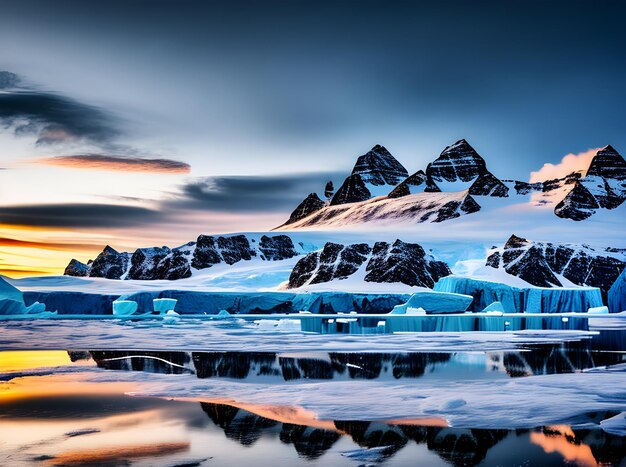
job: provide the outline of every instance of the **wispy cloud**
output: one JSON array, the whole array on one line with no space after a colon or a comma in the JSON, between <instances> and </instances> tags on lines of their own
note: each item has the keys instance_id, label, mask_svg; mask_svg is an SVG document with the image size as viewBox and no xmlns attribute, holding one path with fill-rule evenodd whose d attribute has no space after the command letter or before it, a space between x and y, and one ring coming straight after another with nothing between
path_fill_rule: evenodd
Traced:
<instances>
[{"instance_id":1,"label":"wispy cloud","mask_svg":"<svg viewBox=\"0 0 626 467\"><path fill-rule=\"evenodd\" d=\"M105 204L86 204L48 204L13 206L0 207L0 224L18 226L70 228L119 228L143 226L162 220L162 214L158 211L142 207Z\"/></svg>"},{"instance_id":2,"label":"wispy cloud","mask_svg":"<svg viewBox=\"0 0 626 467\"><path fill-rule=\"evenodd\" d=\"M100 143L110 142L121 133L115 118L104 110L58 94L33 90L12 90L0 93L0 121L7 127L13 128L15 134L36 134L38 145L84 140L95 143Z\"/></svg>"},{"instance_id":3,"label":"wispy cloud","mask_svg":"<svg viewBox=\"0 0 626 467\"><path fill-rule=\"evenodd\" d=\"M209 177L190 181L181 188L181 195L175 200L163 203L166 206L200 210L226 212L288 212L293 209L311 192L317 192L322 193L326 182L331 179L337 184L345 174L330 172L319 172L317 173L293 174L270 176L239 176Z\"/></svg>"},{"instance_id":4,"label":"wispy cloud","mask_svg":"<svg viewBox=\"0 0 626 467\"><path fill-rule=\"evenodd\" d=\"M559 164L546 163L537 171L531 172L530 179L530 183L540 182L553 179L561 178L575 171L583 171L585 174L591 162L591 161L600 148L597 148L576 154L571 153L564 156Z\"/></svg>"},{"instance_id":5,"label":"wispy cloud","mask_svg":"<svg viewBox=\"0 0 626 467\"><path fill-rule=\"evenodd\" d=\"M92 251L101 248L101 244L75 243L49 242L41 241L29 241L5 237L0 237L0 247L10 247L29 248L44 249L64 251Z\"/></svg>"},{"instance_id":6,"label":"wispy cloud","mask_svg":"<svg viewBox=\"0 0 626 467\"><path fill-rule=\"evenodd\" d=\"M190 165L184 162L163 158L151 158L131 157L100 154L85 154L83 155L74 155L47 157L35 160L34 162L40 164L77 169L109 171L138 172L165 173L190 173Z\"/></svg>"}]
</instances>

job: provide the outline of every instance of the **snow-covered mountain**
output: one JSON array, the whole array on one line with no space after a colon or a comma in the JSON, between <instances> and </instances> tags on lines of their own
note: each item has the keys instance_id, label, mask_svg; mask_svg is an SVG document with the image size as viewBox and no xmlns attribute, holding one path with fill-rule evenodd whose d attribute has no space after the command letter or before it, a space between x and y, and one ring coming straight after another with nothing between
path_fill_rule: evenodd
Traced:
<instances>
[{"instance_id":1,"label":"snow-covered mountain","mask_svg":"<svg viewBox=\"0 0 626 467\"><path fill-rule=\"evenodd\" d=\"M393 243L377 242L372 246L366 243L344 245L336 243L326 243L322 249L308 254L295 265L289 278L288 289L327 283L351 278L360 282L379 283L400 283L405 285L432 288L438 279L452 273L445 262L438 261L418 244L404 242L398 239Z\"/></svg>"},{"instance_id":2,"label":"snow-covered mountain","mask_svg":"<svg viewBox=\"0 0 626 467\"><path fill-rule=\"evenodd\" d=\"M191 277L193 271L206 269L218 264L232 265L239 262L258 258L264 261L278 261L304 254L307 250L304 244L295 242L287 235L261 236L257 239L255 235L236 235L216 236L200 235L196 242L191 242L176 248L161 247L139 248L134 253L119 252L107 245L94 261L90 261L87 265L72 258L65 271L65 275L83 277L95 277L111 279L150 280L177 280Z\"/></svg>"},{"instance_id":3,"label":"snow-covered mountain","mask_svg":"<svg viewBox=\"0 0 626 467\"><path fill-rule=\"evenodd\" d=\"M506 221L502 214L508 213L518 218L520 204L536 210L551 209L560 218L577 221L587 219L601 209L615 209L626 200L626 163L621 155L610 146L599 150L587 169L573 172L564 177L532 183L519 180L501 180L488 170L486 162L466 140L461 140L444 149L440 156L428 165L425 171L419 170L409 176L401 176L406 170L382 146L376 146L367 154L359 158L353 171L329 203L325 203L315 194L310 194L294 211L287 222L276 229L283 230L320 228L325 229L353 226L389 224L415 224L446 221L468 214L488 211L495 207L501 211L499 219ZM502 199L495 205L492 199Z\"/></svg>"},{"instance_id":4,"label":"snow-covered mountain","mask_svg":"<svg viewBox=\"0 0 626 467\"><path fill-rule=\"evenodd\" d=\"M509 274L518 277L528 283L540 287L557 287L568 286L572 284L583 286L599 287L605 299L608 291L626 266L626 250L622 249L608 248L601 250L595 249L587 245L565 244L557 244L542 242L535 242L516 236L512 235L502 248L495 248L491 250L486 262L487 266L498 269L503 269Z\"/></svg>"}]
</instances>

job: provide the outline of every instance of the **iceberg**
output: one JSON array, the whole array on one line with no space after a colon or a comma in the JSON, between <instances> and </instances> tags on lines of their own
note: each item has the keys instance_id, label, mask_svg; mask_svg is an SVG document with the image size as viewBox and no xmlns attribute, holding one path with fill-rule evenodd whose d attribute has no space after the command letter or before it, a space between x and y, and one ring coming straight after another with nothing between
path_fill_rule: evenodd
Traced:
<instances>
[{"instance_id":1,"label":"iceberg","mask_svg":"<svg viewBox=\"0 0 626 467\"><path fill-rule=\"evenodd\" d=\"M618 313L626 310L626 269L624 269L618 278L608 291L608 308L611 313Z\"/></svg>"},{"instance_id":2,"label":"iceberg","mask_svg":"<svg viewBox=\"0 0 626 467\"><path fill-rule=\"evenodd\" d=\"M588 313L591 314L608 314L609 312L609 310L607 306L602 306L600 307L593 307L588 309Z\"/></svg>"},{"instance_id":3,"label":"iceberg","mask_svg":"<svg viewBox=\"0 0 626 467\"><path fill-rule=\"evenodd\" d=\"M137 312L138 307L138 303L134 301L128 300L117 300L112 303L113 314L119 316L128 316L133 314Z\"/></svg>"},{"instance_id":4,"label":"iceberg","mask_svg":"<svg viewBox=\"0 0 626 467\"><path fill-rule=\"evenodd\" d=\"M469 295L474 298L468 309L475 312L483 310L495 302L500 302L501 311L508 313L524 312L539 313L586 312L589 308L603 306L600 288L592 287L563 288L515 287L501 283L456 276L448 276L439 280L434 287L435 291L446 292Z\"/></svg>"},{"instance_id":5,"label":"iceberg","mask_svg":"<svg viewBox=\"0 0 626 467\"><path fill-rule=\"evenodd\" d=\"M506 312L501 302L497 301L492 303L486 307L481 311L486 312L498 312L502 313Z\"/></svg>"},{"instance_id":6,"label":"iceberg","mask_svg":"<svg viewBox=\"0 0 626 467\"><path fill-rule=\"evenodd\" d=\"M407 302L403 304L394 307L390 314L407 314L407 309L424 309L427 314L439 313L458 313L466 311L473 300L473 296L455 293L428 291L421 291L412 294Z\"/></svg>"},{"instance_id":7,"label":"iceberg","mask_svg":"<svg viewBox=\"0 0 626 467\"><path fill-rule=\"evenodd\" d=\"M161 314L167 313L169 311L174 311L177 303L177 299L165 298L158 298L153 300L153 308L154 312Z\"/></svg>"},{"instance_id":8,"label":"iceberg","mask_svg":"<svg viewBox=\"0 0 626 467\"><path fill-rule=\"evenodd\" d=\"M27 306L25 303L22 292L7 282L0 276L0 315L29 315L41 317L45 317L56 314L56 312L46 312L46 305L36 301Z\"/></svg>"}]
</instances>

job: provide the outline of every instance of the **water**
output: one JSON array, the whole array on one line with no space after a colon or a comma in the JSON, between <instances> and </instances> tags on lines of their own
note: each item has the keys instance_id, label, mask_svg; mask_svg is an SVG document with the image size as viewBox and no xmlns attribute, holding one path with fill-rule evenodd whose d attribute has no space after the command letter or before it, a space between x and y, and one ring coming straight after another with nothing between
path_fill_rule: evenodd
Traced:
<instances>
[{"instance_id":1,"label":"water","mask_svg":"<svg viewBox=\"0 0 626 467\"><path fill-rule=\"evenodd\" d=\"M166 325L106 322L2 323L0 332L0 406L0 465L127 465L140 466L227 465L291 466L518 465L626 465L626 424L618 423L626 409L626 331L619 329L580 332L438 333L376 336L316 335L229 323Z\"/></svg>"}]
</instances>

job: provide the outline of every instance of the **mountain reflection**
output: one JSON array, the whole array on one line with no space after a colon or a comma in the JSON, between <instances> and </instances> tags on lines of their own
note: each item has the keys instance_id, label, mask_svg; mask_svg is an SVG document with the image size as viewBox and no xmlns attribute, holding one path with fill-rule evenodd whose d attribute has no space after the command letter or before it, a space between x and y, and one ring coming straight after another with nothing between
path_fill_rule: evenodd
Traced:
<instances>
[{"instance_id":1,"label":"mountain reflection","mask_svg":"<svg viewBox=\"0 0 626 467\"><path fill-rule=\"evenodd\" d=\"M626 354L613 352L594 352L585 343L545 345L523 351L507 352L488 352L484 354L475 354L467 361L463 353L342 353L336 352L293 355L265 352L192 352L170 351L92 351L88 353L100 368L114 370L139 371L168 374L194 374L199 378L220 378L243 379L258 377L275 378L279 381L288 381L304 379L317 380L356 379L390 379L417 378L449 368L472 372L478 376L493 373L507 374L512 377L551 374L571 373L600 366L613 365L626 362ZM70 352L70 358L74 361L85 357L85 352Z\"/></svg>"},{"instance_id":2,"label":"mountain reflection","mask_svg":"<svg viewBox=\"0 0 626 467\"><path fill-rule=\"evenodd\" d=\"M300 456L307 459L317 459L332 448L342 436L348 436L357 445L367 450L379 449L377 459L380 463L392 457L410 443L422 444L448 463L456 466L475 465L484 461L492 448L507 439L518 444L535 444L547 453L558 451L566 461L579 465L619 465L626 456L626 447L622 438L608 434L600 430L574 430L567 426L544 427L532 430L480 429L469 429L414 425L396 425L372 421L334 421L335 430L319 428L280 422L260 416L246 410L228 405L202 402L201 407L215 425L223 430L226 437L245 446L252 446L264 436L276 436L285 444L292 445Z\"/></svg>"}]
</instances>

